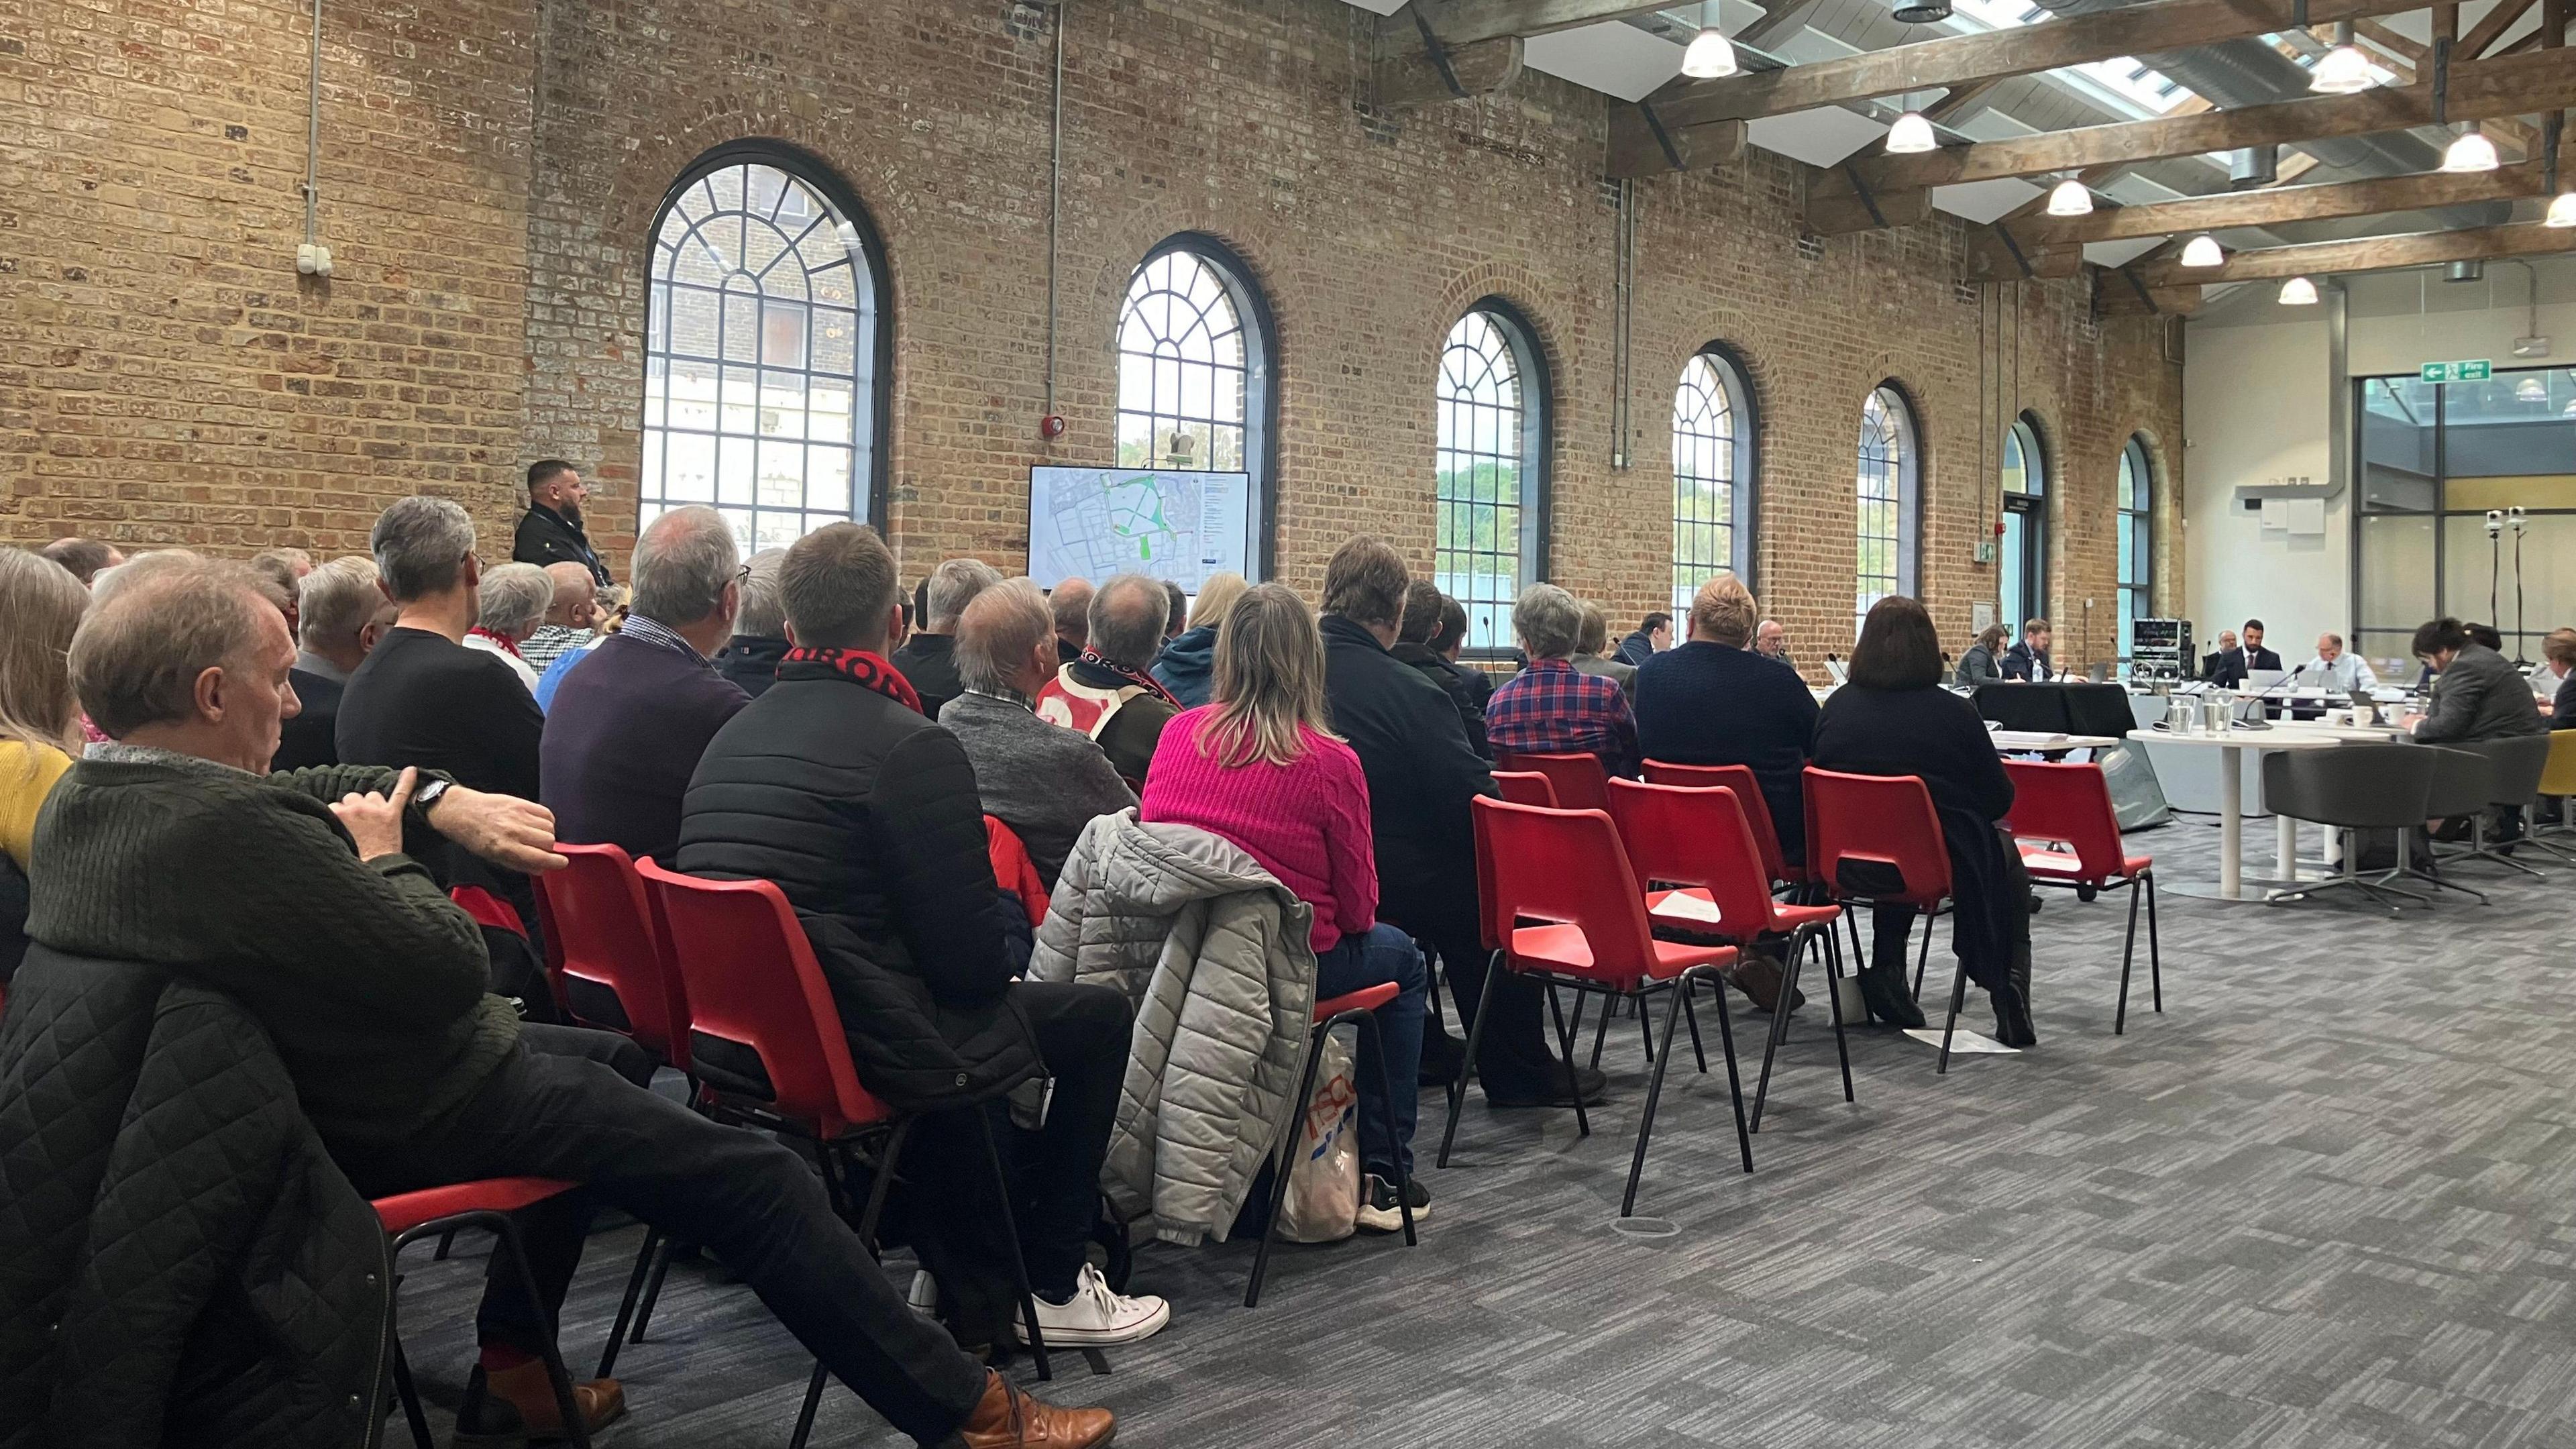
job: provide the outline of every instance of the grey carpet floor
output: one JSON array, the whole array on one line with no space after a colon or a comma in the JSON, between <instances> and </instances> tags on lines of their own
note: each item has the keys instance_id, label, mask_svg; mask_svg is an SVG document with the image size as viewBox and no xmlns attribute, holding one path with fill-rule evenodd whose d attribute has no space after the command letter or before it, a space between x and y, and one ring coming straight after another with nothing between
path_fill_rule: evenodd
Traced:
<instances>
[{"instance_id":1,"label":"grey carpet floor","mask_svg":"<svg viewBox=\"0 0 2576 1449\"><path fill-rule=\"evenodd\" d=\"M1669 1081L1638 1210L1678 1229L1652 1238L1613 1228L1645 1079L1633 1022L1611 1035L1614 1097L1582 1140L1569 1113L1467 1111L1451 1169L1428 1168L1443 1110L1426 1092L1420 1141L1434 1208L1417 1249L1378 1236L1280 1253L1259 1310L1240 1307L1251 1247L1140 1248L1134 1287L1173 1299L1175 1320L1155 1341L1111 1353L1105 1378L1066 1356L1047 1395L1117 1409L1121 1446L1218 1449L1335 1444L1460 1449L1945 1446L2405 1446L2576 1446L2576 986L2570 869L2534 882L2485 866L2467 874L2496 896L2390 919L2345 909L2235 906L2164 896L2165 1012L2145 1010L2143 951L2127 1036L2110 1033L2125 897L2084 904L2052 891L2036 924L2038 1050L1961 1059L1936 1078L1931 1050L1883 1029L1852 1034L1857 1105L1841 1102L1821 997L1795 1019L1750 1177L1738 1171L1722 1071ZM784 1445L810 1362L745 1289L675 1268L651 1337L620 1363L632 1414L603 1437L615 1449ZM452 1406L467 1359L480 1249L406 1259L405 1335L433 1405ZM593 1364L637 1237L633 1228L595 1238L568 1310L564 1337L579 1372ZM2173 873L2214 873L2215 826L2190 817L2132 838ZM898 1438L837 1387L816 1426L816 1445L894 1445ZM2268 861L2268 827L2249 826L2247 856Z\"/></svg>"}]
</instances>

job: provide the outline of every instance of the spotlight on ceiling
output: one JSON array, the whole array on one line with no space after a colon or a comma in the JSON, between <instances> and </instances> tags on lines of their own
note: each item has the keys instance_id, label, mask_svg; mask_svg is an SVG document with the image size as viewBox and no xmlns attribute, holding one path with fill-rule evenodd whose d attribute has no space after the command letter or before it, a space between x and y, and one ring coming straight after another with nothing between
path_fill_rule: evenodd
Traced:
<instances>
[{"instance_id":1,"label":"spotlight on ceiling","mask_svg":"<svg viewBox=\"0 0 2576 1449\"><path fill-rule=\"evenodd\" d=\"M1683 75L1694 79L1713 79L1736 74L1739 67L1734 47L1719 27L1719 8L1717 0L1705 0L1700 13L1699 29L1687 46L1681 68Z\"/></svg>"},{"instance_id":2,"label":"spotlight on ceiling","mask_svg":"<svg viewBox=\"0 0 2576 1449\"><path fill-rule=\"evenodd\" d=\"M2499 169L2500 160L2496 147L2483 133L2478 123L2472 121L2465 130L2451 142L2445 153L2442 170L2448 173L2490 172Z\"/></svg>"},{"instance_id":3,"label":"spotlight on ceiling","mask_svg":"<svg viewBox=\"0 0 2576 1449\"><path fill-rule=\"evenodd\" d=\"M2576 191L2567 191L2558 195L2549 206L2544 223L2549 228L2576 228Z\"/></svg>"},{"instance_id":4,"label":"spotlight on ceiling","mask_svg":"<svg viewBox=\"0 0 2576 1449\"><path fill-rule=\"evenodd\" d=\"M2082 182L2071 178L2060 182L2050 191L2046 207L2046 214L2058 217L2088 216L2094 209L2091 195Z\"/></svg>"},{"instance_id":5,"label":"spotlight on ceiling","mask_svg":"<svg viewBox=\"0 0 2576 1449\"><path fill-rule=\"evenodd\" d=\"M1885 149L1888 154L1918 154L1935 150L1938 143L1931 124L1920 112L1908 111L1896 121L1886 137Z\"/></svg>"},{"instance_id":6,"label":"spotlight on ceiling","mask_svg":"<svg viewBox=\"0 0 2576 1449\"><path fill-rule=\"evenodd\" d=\"M2289 306L2316 305L2319 300L2317 289L2311 280L2303 275L2287 279L2279 290L2277 301L2280 305Z\"/></svg>"},{"instance_id":7,"label":"spotlight on ceiling","mask_svg":"<svg viewBox=\"0 0 2576 1449\"><path fill-rule=\"evenodd\" d=\"M2352 94L2369 88L2376 82L2372 63L2354 40L2354 22L2339 22L2336 42L2333 48L2317 62L2311 74L2310 90L2327 94Z\"/></svg>"},{"instance_id":8,"label":"spotlight on ceiling","mask_svg":"<svg viewBox=\"0 0 2576 1449\"><path fill-rule=\"evenodd\" d=\"M2186 245L2180 257L2180 264L2187 268L2204 268L2222 266L2226 258L2221 248L2211 235L2203 234L2193 238Z\"/></svg>"}]
</instances>

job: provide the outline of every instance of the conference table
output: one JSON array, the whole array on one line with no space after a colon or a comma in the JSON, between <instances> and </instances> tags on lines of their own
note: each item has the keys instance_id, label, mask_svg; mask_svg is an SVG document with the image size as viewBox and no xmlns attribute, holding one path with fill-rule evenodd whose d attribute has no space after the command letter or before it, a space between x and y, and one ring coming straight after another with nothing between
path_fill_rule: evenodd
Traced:
<instances>
[{"instance_id":1,"label":"conference table","mask_svg":"<svg viewBox=\"0 0 2576 1449\"><path fill-rule=\"evenodd\" d=\"M2108 749L2121 743L2117 736L2061 733L2046 731L1995 729L1989 731L1990 740L1999 753L2036 753L2056 755L2079 749Z\"/></svg>"},{"instance_id":2,"label":"conference table","mask_svg":"<svg viewBox=\"0 0 2576 1449\"><path fill-rule=\"evenodd\" d=\"M2227 901L2268 900L2270 885L2295 886L2298 882L2297 853L2297 820L2275 812L2275 880L2257 880L2257 891L2247 895L2243 870L2241 828L2244 819L2241 762L2246 749L2258 752L2341 748L2345 743L2390 741L2404 733L2395 727L2319 726L2234 729L2213 733L2183 733L2154 729L2133 729L2126 737L2137 742L2217 751L2220 830L2220 865L2218 885L2211 898ZM2168 884L2168 888L2192 895L2205 894L2185 884Z\"/></svg>"}]
</instances>

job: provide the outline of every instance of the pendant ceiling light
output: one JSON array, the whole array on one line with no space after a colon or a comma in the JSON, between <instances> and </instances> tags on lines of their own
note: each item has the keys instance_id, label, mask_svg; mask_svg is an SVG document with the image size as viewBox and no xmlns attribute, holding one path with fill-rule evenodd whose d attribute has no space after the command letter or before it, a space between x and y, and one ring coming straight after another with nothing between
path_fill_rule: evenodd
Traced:
<instances>
[{"instance_id":1,"label":"pendant ceiling light","mask_svg":"<svg viewBox=\"0 0 2576 1449\"><path fill-rule=\"evenodd\" d=\"M1887 135L1885 149L1888 154L1918 154L1935 150L1938 143L1931 124L1921 113L1909 110L1897 120Z\"/></svg>"},{"instance_id":2,"label":"pendant ceiling light","mask_svg":"<svg viewBox=\"0 0 2576 1449\"><path fill-rule=\"evenodd\" d=\"M2374 67L2368 56L2355 42L2353 21L2339 23L2335 46L2312 69L2310 89L2314 92L2328 94L2351 94L2367 89L2375 84Z\"/></svg>"},{"instance_id":3,"label":"pendant ceiling light","mask_svg":"<svg viewBox=\"0 0 2576 1449\"><path fill-rule=\"evenodd\" d=\"M2078 180L2068 179L2058 183L2050 192L2045 211L2049 216L2068 217L2088 215L2095 209L2088 189Z\"/></svg>"},{"instance_id":4,"label":"pendant ceiling light","mask_svg":"<svg viewBox=\"0 0 2576 1449\"><path fill-rule=\"evenodd\" d=\"M2546 402L2548 395L2547 383L2538 375L2527 375L2516 385L2516 396L2518 400L2526 402Z\"/></svg>"},{"instance_id":5,"label":"pendant ceiling light","mask_svg":"<svg viewBox=\"0 0 2576 1449\"><path fill-rule=\"evenodd\" d=\"M2544 224L2548 228L2576 228L2576 191L2567 191L2558 195L2549 206Z\"/></svg>"},{"instance_id":6,"label":"pendant ceiling light","mask_svg":"<svg viewBox=\"0 0 2576 1449\"><path fill-rule=\"evenodd\" d=\"M1681 67L1683 75L1694 79L1713 79L1737 74L1739 66L1734 48L1719 27L1719 8L1717 0L1704 0L1701 10L1699 29L1687 46Z\"/></svg>"},{"instance_id":7,"label":"pendant ceiling light","mask_svg":"<svg viewBox=\"0 0 2576 1449\"><path fill-rule=\"evenodd\" d=\"M2180 264L2187 268L2202 268L2221 266L2225 260L2224 252L2211 236L2202 233L2187 243L2180 257Z\"/></svg>"},{"instance_id":8,"label":"pendant ceiling light","mask_svg":"<svg viewBox=\"0 0 2576 1449\"><path fill-rule=\"evenodd\" d=\"M2499 169L2500 159L2494 143L2484 136L2478 124L2473 122L2448 146L2441 170L2448 173L2490 172Z\"/></svg>"},{"instance_id":9,"label":"pendant ceiling light","mask_svg":"<svg viewBox=\"0 0 2576 1449\"><path fill-rule=\"evenodd\" d=\"M2317 289L2311 280L2303 275L2287 279L2279 290L2277 301L2280 305L2289 306L2316 305L2319 299Z\"/></svg>"}]
</instances>

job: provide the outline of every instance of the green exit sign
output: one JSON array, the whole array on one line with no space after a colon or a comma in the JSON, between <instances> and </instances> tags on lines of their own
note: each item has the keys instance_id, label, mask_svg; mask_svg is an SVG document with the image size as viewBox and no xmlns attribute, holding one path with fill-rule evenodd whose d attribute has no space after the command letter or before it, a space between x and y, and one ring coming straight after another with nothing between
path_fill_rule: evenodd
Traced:
<instances>
[{"instance_id":1,"label":"green exit sign","mask_svg":"<svg viewBox=\"0 0 2576 1449\"><path fill-rule=\"evenodd\" d=\"M2440 383L2486 381L2492 377L2492 362L2487 359L2423 363L2419 369L2419 380L2428 383Z\"/></svg>"}]
</instances>

